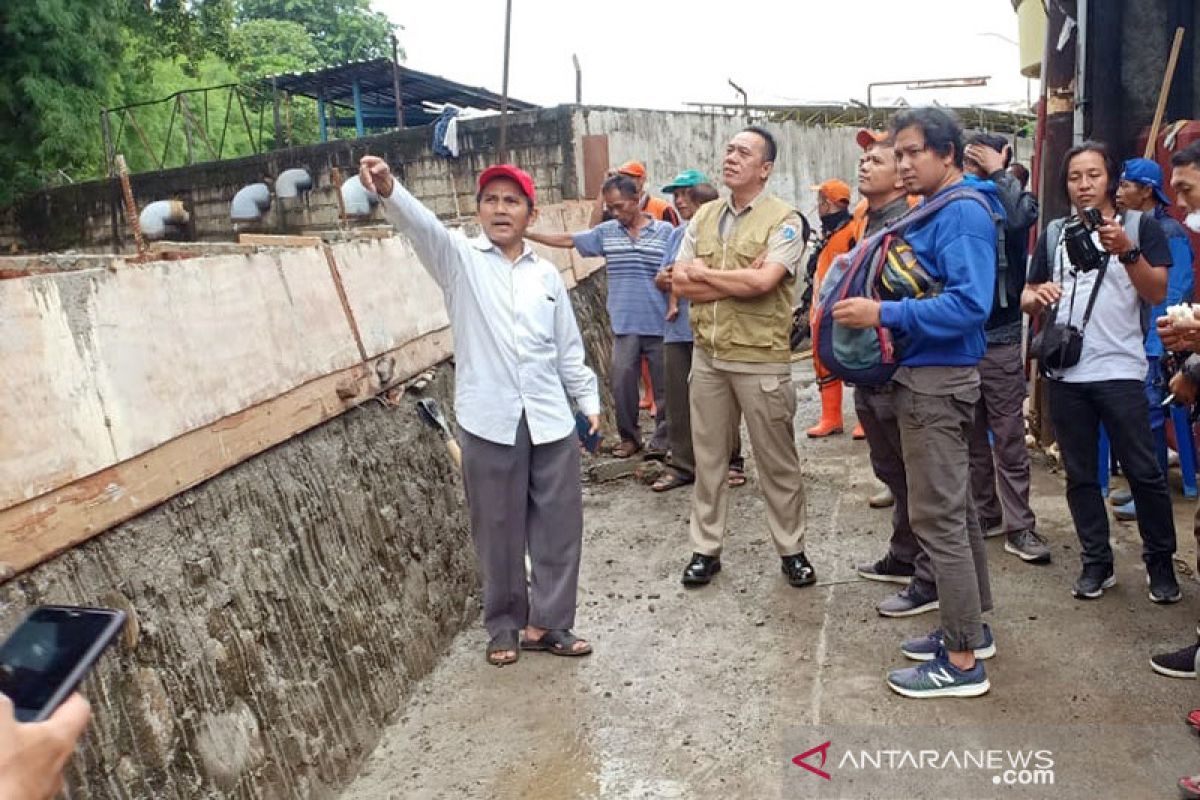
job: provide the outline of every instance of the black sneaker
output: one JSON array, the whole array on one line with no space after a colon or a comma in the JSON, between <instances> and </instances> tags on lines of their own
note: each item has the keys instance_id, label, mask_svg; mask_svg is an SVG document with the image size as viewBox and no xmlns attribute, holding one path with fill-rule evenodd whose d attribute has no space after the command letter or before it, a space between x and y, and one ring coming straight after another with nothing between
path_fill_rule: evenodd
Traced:
<instances>
[{"instance_id":1,"label":"black sneaker","mask_svg":"<svg viewBox=\"0 0 1200 800\"><path fill-rule=\"evenodd\" d=\"M1167 562L1161 566L1157 565L1147 566L1147 582L1149 586L1149 599L1156 604L1172 604L1180 601L1182 597L1180 587L1174 573L1173 563Z\"/></svg>"},{"instance_id":2,"label":"black sneaker","mask_svg":"<svg viewBox=\"0 0 1200 800\"><path fill-rule=\"evenodd\" d=\"M864 579L908 585L911 581L915 573L915 567L910 563L906 564L897 560L890 552L874 563L865 563L856 565L856 573Z\"/></svg>"},{"instance_id":3,"label":"black sneaker","mask_svg":"<svg viewBox=\"0 0 1200 800\"><path fill-rule=\"evenodd\" d=\"M1159 674L1170 677L1195 679L1197 675L1196 666L1197 651L1200 650L1200 644L1193 644L1173 652L1155 655L1151 657L1150 662L1152 669Z\"/></svg>"},{"instance_id":4,"label":"black sneaker","mask_svg":"<svg viewBox=\"0 0 1200 800\"><path fill-rule=\"evenodd\" d=\"M1115 585L1116 579L1111 566L1084 570L1077 579L1072 588L1072 595L1078 599L1095 599L1101 597L1105 590Z\"/></svg>"},{"instance_id":5,"label":"black sneaker","mask_svg":"<svg viewBox=\"0 0 1200 800\"><path fill-rule=\"evenodd\" d=\"M1031 563L1048 563L1051 559L1051 551L1045 539L1034 530L1019 530L1007 534L1004 546L1005 551Z\"/></svg>"}]
</instances>

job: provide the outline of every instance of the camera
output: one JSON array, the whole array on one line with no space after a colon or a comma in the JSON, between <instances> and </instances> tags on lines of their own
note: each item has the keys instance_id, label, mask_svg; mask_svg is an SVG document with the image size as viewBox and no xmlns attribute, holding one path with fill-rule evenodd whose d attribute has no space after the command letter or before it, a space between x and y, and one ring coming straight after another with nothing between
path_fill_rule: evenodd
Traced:
<instances>
[{"instance_id":1,"label":"camera","mask_svg":"<svg viewBox=\"0 0 1200 800\"><path fill-rule=\"evenodd\" d=\"M1064 225L1063 234L1068 260L1078 272L1088 272L1099 268L1108 259L1108 254L1095 245L1091 234L1098 229L1103 222L1102 216L1097 209L1088 207L1082 210L1080 214L1069 218Z\"/></svg>"}]
</instances>

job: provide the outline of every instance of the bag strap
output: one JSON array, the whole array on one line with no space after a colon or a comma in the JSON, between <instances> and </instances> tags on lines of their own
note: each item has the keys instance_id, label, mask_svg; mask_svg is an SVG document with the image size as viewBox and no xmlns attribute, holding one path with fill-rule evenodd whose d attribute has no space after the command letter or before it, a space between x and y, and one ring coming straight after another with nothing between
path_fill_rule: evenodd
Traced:
<instances>
[{"instance_id":1,"label":"bag strap","mask_svg":"<svg viewBox=\"0 0 1200 800\"><path fill-rule=\"evenodd\" d=\"M998 302L1001 309L1007 309L1009 305L1008 276L1009 266L1007 255L1006 220L1001 216L992 211L992 216L996 230L997 246L996 278Z\"/></svg>"},{"instance_id":2,"label":"bag strap","mask_svg":"<svg viewBox=\"0 0 1200 800\"><path fill-rule=\"evenodd\" d=\"M1080 329L1081 333L1086 328L1096 301L1098 293L1106 274L1109 260L1106 258L1098 269L1098 273L1094 283L1084 315L1081 321L1081 325Z\"/></svg>"}]
</instances>

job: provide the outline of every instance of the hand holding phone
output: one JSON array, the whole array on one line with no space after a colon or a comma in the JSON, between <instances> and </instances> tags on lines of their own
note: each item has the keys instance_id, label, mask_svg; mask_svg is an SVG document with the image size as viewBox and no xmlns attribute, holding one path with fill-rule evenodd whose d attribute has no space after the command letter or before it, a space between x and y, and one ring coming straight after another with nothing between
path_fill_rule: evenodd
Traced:
<instances>
[{"instance_id":1,"label":"hand holding phone","mask_svg":"<svg viewBox=\"0 0 1200 800\"><path fill-rule=\"evenodd\" d=\"M584 448L590 453L594 454L599 446L602 437L598 430L593 432L591 429L592 425L591 421L581 412L576 412L575 417L577 434Z\"/></svg>"},{"instance_id":2,"label":"hand holding phone","mask_svg":"<svg viewBox=\"0 0 1200 800\"><path fill-rule=\"evenodd\" d=\"M30 800L50 800L58 794L63 784L63 771L73 752L78 741L87 728L91 715L89 703L80 695L74 693L45 722L23 723L17 721L11 701L0 694L0 797Z\"/></svg>"},{"instance_id":3,"label":"hand holding phone","mask_svg":"<svg viewBox=\"0 0 1200 800\"><path fill-rule=\"evenodd\" d=\"M123 627L126 617L121 610L57 606L43 606L33 609L0 647L0 692L12 702L14 715L19 722L38 722L47 719L70 696Z\"/></svg>"}]
</instances>

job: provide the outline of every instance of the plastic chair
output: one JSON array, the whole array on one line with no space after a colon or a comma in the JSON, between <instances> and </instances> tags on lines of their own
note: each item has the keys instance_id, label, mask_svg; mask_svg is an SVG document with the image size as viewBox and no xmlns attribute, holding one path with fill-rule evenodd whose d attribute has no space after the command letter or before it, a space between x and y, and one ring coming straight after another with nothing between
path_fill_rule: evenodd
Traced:
<instances>
[{"instance_id":1,"label":"plastic chair","mask_svg":"<svg viewBox=\"0 0 1200 800\"><path fill-rule=\"evenodd\" d=\"M1197 459L1189 409L1173 404L1170 408L1170 419L1175 431L1183 486L1183 495L1187 498L1195 498L1200 495L1197 483ZM1102 496L1107 498L1109 493L1109 484L1111 475L1116 474L1116 458L1111 452L1111 445L1105 429L1101 424L1098 446L1098 461L1099 467L1098 480ZM1167 448L1165 434L1160 434L1156 437L1156 449L1160 465L1166 466L1167 459Z\"/></svg>"}]
</instances>

